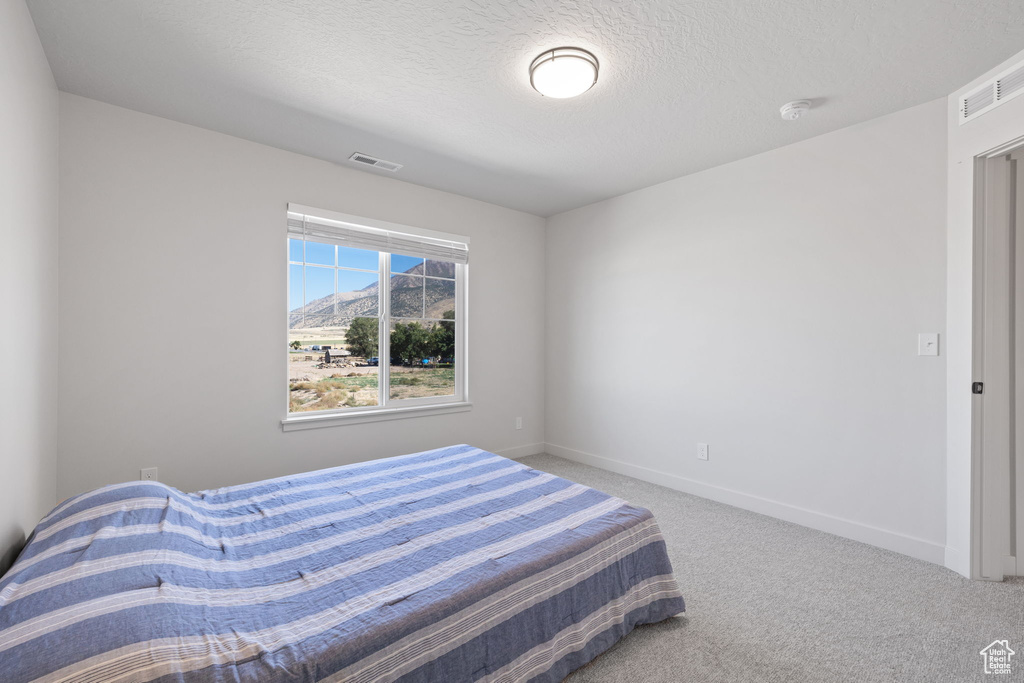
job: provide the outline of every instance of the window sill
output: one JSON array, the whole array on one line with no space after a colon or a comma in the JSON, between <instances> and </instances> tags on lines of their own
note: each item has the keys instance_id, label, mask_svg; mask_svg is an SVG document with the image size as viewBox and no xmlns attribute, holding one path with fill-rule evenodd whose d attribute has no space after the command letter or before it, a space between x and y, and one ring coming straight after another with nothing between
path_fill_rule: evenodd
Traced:
<instances>
[{"instance_id":1,"label":"window sill","mask_svg":"<svg viewBox=\"0 0 1024 683\"><path fill-rule=\"evenodd\" d=\"M465 402L448 403L364 411L346 414L342 413L303 415L292 415L281 421L282 431L290 431L382 421L470 411L473 403Z\"/></svg>"}]
</instances>

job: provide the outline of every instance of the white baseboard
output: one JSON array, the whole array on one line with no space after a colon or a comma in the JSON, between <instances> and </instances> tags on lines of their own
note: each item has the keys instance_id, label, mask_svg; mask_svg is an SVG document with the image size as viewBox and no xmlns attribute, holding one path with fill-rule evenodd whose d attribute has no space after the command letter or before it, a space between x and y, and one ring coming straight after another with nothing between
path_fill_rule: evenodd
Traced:
<instances>
[{"instance_id":1,"label":"white baseboard","mask_svg":"<svg viewBox=\"0 0 1024 683\"><path fill-rule=\"evenodd\" d=\"M949 549L937 543L772 500L705 483L653 469L579 451L554 444L548 443L544 449L546 453L621 474L793 523L872 545L940 565L945 565Z\"/></svg>"},{"instance_id":2,"label":"white baseboard","mask_svg":"<svg viewBox=\"0 0 1024 683\"><path fill-rule=\"evenodd\" d=\"M546 444L542 443L533 443L505 449L493 451L492 452L503 457L515 460L524 457L544 453Z\"/></svg>"},{"instance_id":3,"label":"white baseboard","mask_svg":"<svg viewBox=\"0 0 1024 683\"><path fill-rule=\"evenodd\" d=\"M944 566L952 571L958 573L967 578L971 578L971 570L969 558L966 554L957 549L947 546L945 549Z\"/></svg>"}]
</instances>

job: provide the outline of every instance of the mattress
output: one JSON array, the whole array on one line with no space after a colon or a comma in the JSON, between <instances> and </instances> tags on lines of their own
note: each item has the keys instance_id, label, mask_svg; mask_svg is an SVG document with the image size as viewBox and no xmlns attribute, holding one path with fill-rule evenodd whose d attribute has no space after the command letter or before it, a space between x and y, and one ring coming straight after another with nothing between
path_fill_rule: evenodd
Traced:
<instances>
[{"instance_id":1,"label":"mattress","mask_svg":"<svg viewBox=\"0 0 1024 683\"><path fill-rule=\"evenodd\" d=\"M660 531L650 512L615 497L467 445L462 445L208 491L187 494L157 482L129 482L101 488L65 501L39 523L17 561L0 582L0 678L4 681L557 681L600 654L639 624L658 622L685 610Z\"/></svg>"}]
</instances>

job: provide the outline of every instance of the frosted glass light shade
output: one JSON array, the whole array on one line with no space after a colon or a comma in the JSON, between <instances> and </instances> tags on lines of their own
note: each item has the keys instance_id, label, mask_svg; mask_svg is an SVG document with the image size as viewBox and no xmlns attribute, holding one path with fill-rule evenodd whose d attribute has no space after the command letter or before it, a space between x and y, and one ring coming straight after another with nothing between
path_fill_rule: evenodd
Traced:
<instances>
[{"instance_id":1,"label":"frosted glass light shade","mask_svg":"<svg viewBox=\"0 0 1024 683\"><path fill-rule=\"evenodd\" d=\"M588 51L576 48L556 48L543 53L534 60L530 67L530 79L532 87L545 96L555 98L568 98L577 96L589 90L597 81L599 66L597 58Z\"/></svg>"}]
</instances>

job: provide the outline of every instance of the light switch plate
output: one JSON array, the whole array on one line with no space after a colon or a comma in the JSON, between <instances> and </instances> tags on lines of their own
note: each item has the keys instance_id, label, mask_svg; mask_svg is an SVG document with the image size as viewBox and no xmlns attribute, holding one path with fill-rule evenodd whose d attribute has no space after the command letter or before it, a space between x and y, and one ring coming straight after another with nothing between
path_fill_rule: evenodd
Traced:
<instances>
[{"instance_id":1,"label":"light switch plate","mask_svg":"<svg viewBox=\"0 0 1024 683\"><path fill-rule=\"evenodd\" d=\"M923 356L939 356L939 333L920 333L918 340L918 355Z\"/></svg>"}]
</instances>

